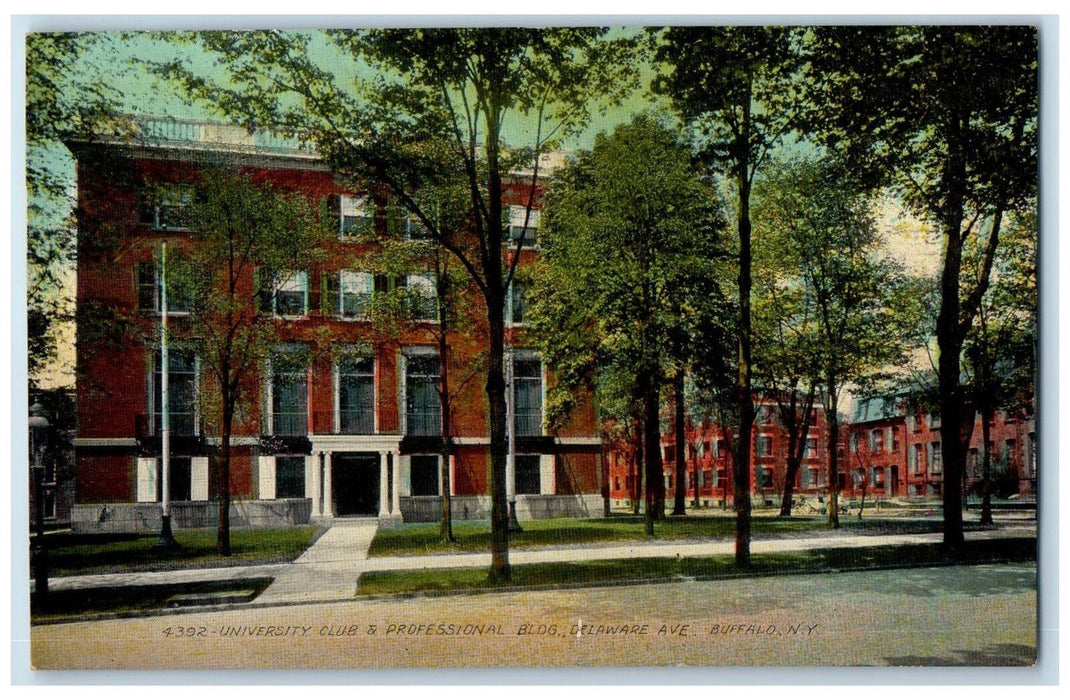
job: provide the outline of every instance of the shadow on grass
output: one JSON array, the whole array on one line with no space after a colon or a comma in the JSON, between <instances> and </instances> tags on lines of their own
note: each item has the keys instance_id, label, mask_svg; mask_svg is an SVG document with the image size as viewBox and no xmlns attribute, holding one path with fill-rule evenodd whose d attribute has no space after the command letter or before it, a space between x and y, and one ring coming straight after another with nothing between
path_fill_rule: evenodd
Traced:
<instances>
[{"instance_id":1,"label":"shadow on grass","mask_svg":"<svg viewBox=\"0 0 1070 700\"><path fill-rule=\"evenodd\" d=\"M754 555L749 569L742 571L736 568L732 554L708 557L622 559L516 565L512 567L512 579L508 584L493 585L488 582L486 568L369 572L361 576L358 594L377 595L468 591L506 587L530 588L637 583L660 580L711 579L753 576L833 572L837 571L1014 561L1034 561L1036 557L1035 539L1022 538L968 543L965 550L953 557L947 556L939 544L918 544L857 548L820 549Z\"/></svg>"},{"instance_id":2,"label":"shadow on grass","mask_svg":"<svg viewBox=\"0 0 1070 700\"><path fill-rule=\"evenodd\" d=\"M157 547L157 536L111 535L78 535L67 533L46 534L45 540L48 550L49 572L51 576L169 570L196 567L206 568L241 565L279 563L292 561L309 547L323 530L314 526L299 526L290 528L270 529L236 529L231 532L231 556L221 557L216 550L216 529L179 530L174 534L181 547L177 549L161 549Z\"/></svg>"},{"instance_id":3,"label":"shadow on grass","mask_svg":"<svg viewBox=\"0 0 1070 700\"><path fill-rule=\"evenodd\" d=\"M31 596L31 624L42 624L68 621L101 614L134 614L177 607L169 601L176 596L207 596L230 592L248 593L250 598L260 594L271 582L271 578L254 578L248 579L177 584L169 584L55 591L50 591L46 597Z\"/></svg>"}]
</instances>

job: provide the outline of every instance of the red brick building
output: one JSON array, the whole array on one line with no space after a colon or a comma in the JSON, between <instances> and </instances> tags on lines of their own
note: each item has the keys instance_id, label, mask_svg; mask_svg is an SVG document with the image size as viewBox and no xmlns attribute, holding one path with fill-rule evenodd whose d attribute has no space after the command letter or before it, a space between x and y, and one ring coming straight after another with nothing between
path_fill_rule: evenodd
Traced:
<instances>
[{"instance_id":1,"label":"red brick building","mask_svg":"<svg viewBox=\"0 0 1070 700\"><path fill-rule=\"evenodd\" d=\"M721 505L731 501L733 491L730 446L732 442L731 429L706 420L697 424L689 421L685 428L685 466L688 482L686 488L688 502L694 502L697 485L699 503L703 506ZM779 504L786 477L789 442L788 433L778 418L778 410L774 401L758 401L752 435L752 467L749 471L751 493L757 499L770 505ZM824 411L816 406L812 412L802 462L795 480L795 491L801 495L820 494L827 490L827 429ZM610 491L611 502L617 507L629 506L639 495L636 477L635 449L618 440L608 454ZM671 500L675 484L675 442L672 435L662 437L662 456L667 498Z\"/></svg>"},{"instance_id":2,"label":"red brick building","mask_svg":"<svg viewBox=\"0 0 1070 700\"><path fill-rule=\"evenodd\" d=\"M852 421L842 421L838 467L841 495L851 500L866 494L866 498L939 498L942 494L943 478L939 416L931 412L907 409L907 402L858 401ZM1035 418L1025 408L999 411L991 424L992 482L996 496L1035 494L1037 464ZM697 495L700 506L719 506L732 501L731 430L707 421L696 425L689 422L685 429L685 463L688 503L693 503ZM759 401L753 433L750 491L755 505L778 506L784 489L788 458L788 433L779 420L775 403ZM828 426L824 410L818 407L812 413L804 455L793 491L803 497L823 496L828 490ZM608 476L611 502L617 508L630 507L640 495L636 473L635 448L626 438L607 443ZM977 494L981 477L981 424L977 417L967 453L966 488ZM671 500L675 483L675 444L671 434L662 437L663 467L667 498Z\"/></svg>"},{"instance_id":3,"label":"red brick building","mask_svg":"<svg viewBox=\"0 0 1070 700\"><path fill-rule=\"evenodd\" d=\"M433 281L426 268L388 279L360 268L358 245L350 235L358 225L371 225L380 236L398 236L416 246L427 245L413 219L388 216L388 203L374 190L348 191L314 153L231 127L161 120L141 122L141 138L68 144L78 160L79 231L77 301L80 308L105 307L134 323L135 341L79 325L75 502L71 519L76 530L153 531L159 527L160 499L160 242L177 253L198 243L185 218L204 167L221 163L285 190L302 193L329 215L336 232L322 264L274 280L270 303L280 341L265 364L254 398L237 419L231 480L234 524L268 525L354 515L411 520L437 520L441 498L439 467L441 445ZM539 356L524 347L524 286L519 281L511 291L507 317L516 449L510 472L519 518L601 513L600 442L593 407L585 401L565 428L548 435L541 420L547 375ZM215 522L217 430L201 399L210 386L200 358L178 346L169 351L172 515L175 527L208 526ZM475 303L461 332L450 332L449 382L453 408L452 435L456 447L449 464L454 518L487 518L488 424L478 359L486 343L486 320ZM426 313L391 334L374 333L364 311L373 296L396 284L427 294ZM512 241L522 236L521 269L536 253L537 210L524 228L524 206L529 190L512 183L506 191ZM180 298L169 302L169 321L179 331L189 316ZM252 272L242 284L250 295L258 288Z\"/></svg>"}]
</instances>

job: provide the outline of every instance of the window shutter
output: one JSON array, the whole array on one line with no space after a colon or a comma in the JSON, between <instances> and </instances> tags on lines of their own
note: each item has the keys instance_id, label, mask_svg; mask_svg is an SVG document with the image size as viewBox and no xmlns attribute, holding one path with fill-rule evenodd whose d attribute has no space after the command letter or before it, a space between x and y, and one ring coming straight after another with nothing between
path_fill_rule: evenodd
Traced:
<instances>
[{"instance_id":1,"label":"window shutter","mask_svg":"<svg viewBox=\"0 0 1070 700\"><path fill-rule=\"evenodd\" d=\"M137 502L157 502L157 460L153 457L137 459Z\"/></svg>"}]
</instances>

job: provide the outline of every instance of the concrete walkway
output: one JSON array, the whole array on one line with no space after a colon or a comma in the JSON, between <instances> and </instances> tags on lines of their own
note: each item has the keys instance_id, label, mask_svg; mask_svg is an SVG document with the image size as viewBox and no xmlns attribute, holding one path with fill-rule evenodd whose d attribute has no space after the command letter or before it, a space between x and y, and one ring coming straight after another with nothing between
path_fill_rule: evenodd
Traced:
<instances>
[{"instance_id":1,"label":"concrete walkway","mask_svg":"<svg viewBox=\"0 0 1070 700\"><path fill-rule=\"evenodd\" d=\"M373 519L339 519L307 550L296 560L281 571L272 583L256 600L261 604L275 604L332 600L347 600L355 597L361 566L368 558L368 551L378 527L378 520Z\"/></svg>"},{"instance_id":2,"label":"concrete walkway","mask_svg":"<svg viewBox=\"0 0 1070 700\"><path fill-rule=\"evenodd\" d=\"M261 577L274 578L273 583L255 600L258 605L306 603L352 600L356 595L357 581L362 573L372 571L486 567L490 565L490 553L419 555L368 558L368 549L379 525L375 519L338 519L301 557L289 564L150 572L139 572L54 578L49 581L51 590L74 590L92 588L247 579ZM734 553L734 540L727 539L716 541L665 541L595 545L510 551L510 564L592 561L607 559L708 556ZM823 533L818 536L810 536L752 539L751 550L755 554L825 548L871 547L915 543L938 543L943 539L940 533L894 535L871 535ZM1036 536L1036 525L1014 523L991 530L966 532L967 541Z\"/></svg>"}]
</instances>

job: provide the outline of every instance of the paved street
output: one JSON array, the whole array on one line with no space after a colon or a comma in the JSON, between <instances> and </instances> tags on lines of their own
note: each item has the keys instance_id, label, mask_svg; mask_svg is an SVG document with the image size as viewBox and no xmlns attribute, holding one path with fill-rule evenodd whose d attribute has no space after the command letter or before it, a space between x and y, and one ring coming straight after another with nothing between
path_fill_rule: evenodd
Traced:
<instances>
[{"instance_id":1,"label":"paved street","mask_svg":"<svg viewBox=\"0 0 1070 700\"><path fill-rule=\"evenodd\" d=\"M173 669L386 668L441 666L478 667L668 665L711 666L762 665L1026 665L1032 663L1036 646L1036 565L1004 564L633 586L609 588L347 602L180 614L146 618L42 626L33 628L33 662L36 668Z\"/></svg>"}]
</instances>

